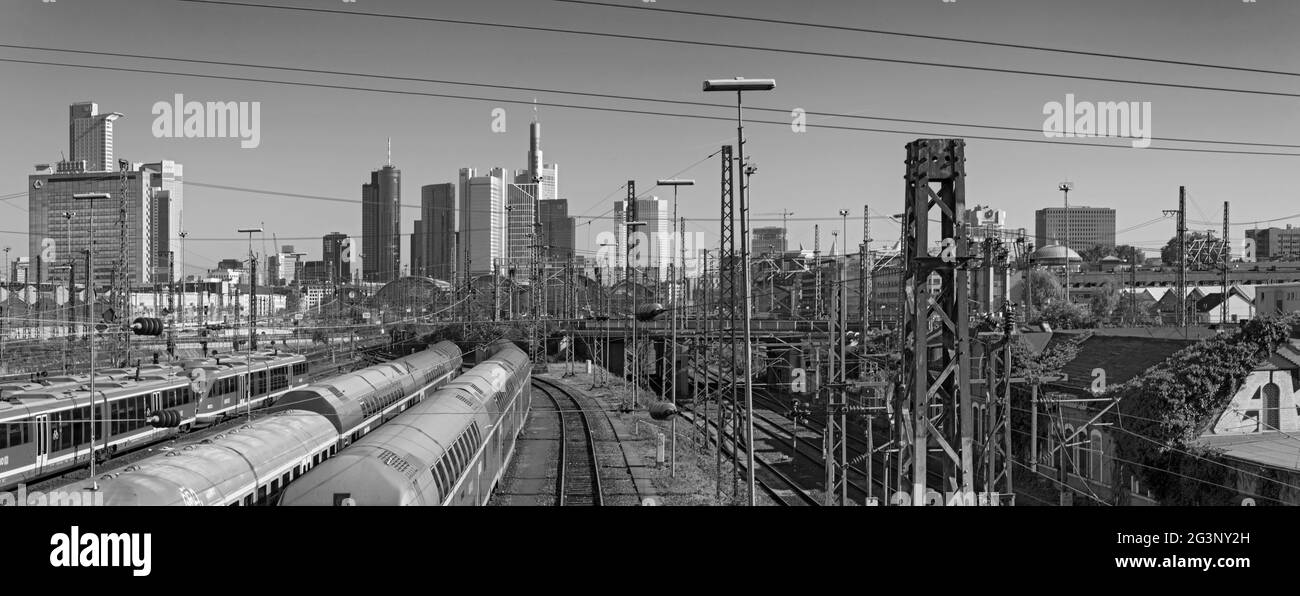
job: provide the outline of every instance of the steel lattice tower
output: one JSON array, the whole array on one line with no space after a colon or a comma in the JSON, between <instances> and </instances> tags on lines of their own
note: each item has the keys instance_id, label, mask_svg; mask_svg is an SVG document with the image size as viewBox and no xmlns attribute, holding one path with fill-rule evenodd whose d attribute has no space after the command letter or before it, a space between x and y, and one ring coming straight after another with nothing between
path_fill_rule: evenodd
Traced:
<instances>
[{"instance_id":1,"label":"steel lattice tower","mask_svg":"<svg viewBox=\"0 0 1300 596\"><path fill-rule=\"evenodd\" d=\"M900 474L910 481L914 505L925 505L928 487L928 455L931 445L941 448L945 482L955 484L963 497L974 493L973 435L968 328L968 275L963 266L968 259L964 212L964 139L919 139L906 145L902 314L902 362L903 386L898 412L902 412ZM931 238L930 224L932 210L939 221L939 238ZM931 293L930 274L937 274L940 282L937 292ZM941 241L937 256L929 254L934 240Z\"/></svg>"},{"instance_id":2,"label":"steel lattice tower","mask_svg":"<svg viewBox=\"0 0 1300 596\"><path fill-rule=\"evenodd\" d=\"M738 386L734 381L736 370L736 334L738 289L736 285L736 271L734 189L735 180L733 150L730 144L722 147L721 162L721 189L719 283L718 304L720 308L719 321L726 321L727 329L721 332L726 336L725 348L721 350L718 371L719 376L718 425L720 434L724 427L723 410L728 408L733 416L736 412ZM733 462L738 458L736 432L731 432L730 437ZM738 489L738 467L733 465L733 497ZM723 395L729 400L727 408L722 407Z\"/></svg>"}]
</instances>

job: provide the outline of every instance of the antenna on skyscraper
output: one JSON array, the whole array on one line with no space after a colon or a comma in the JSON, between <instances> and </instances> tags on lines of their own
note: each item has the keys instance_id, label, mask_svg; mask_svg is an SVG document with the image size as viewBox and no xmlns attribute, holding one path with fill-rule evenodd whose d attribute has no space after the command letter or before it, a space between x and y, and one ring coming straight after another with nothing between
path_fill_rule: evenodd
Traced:
<instances>
[{"instance_id":1,"label":"antenna on skyscraper","mask_svg":"<svg viewBox=\"0 0 1300 596\"><path fill-rule=\"evenodd\" d=\"M387 165L392 167L392 163L391 154L392 156L391 147L391 137L388 137L387 142Z\"/></svg>"},{"instance_id":2,"label":"antenna on skyscraper","mask_svg":"<svg viewBox=\"0 0 1300 596\"><path fill-rule=\"evenodd\" d=\"M535 97L533 101L534 107L534 118L533 122L538 122L538 111L537 98Z\"/></svg>"}]
</instances>

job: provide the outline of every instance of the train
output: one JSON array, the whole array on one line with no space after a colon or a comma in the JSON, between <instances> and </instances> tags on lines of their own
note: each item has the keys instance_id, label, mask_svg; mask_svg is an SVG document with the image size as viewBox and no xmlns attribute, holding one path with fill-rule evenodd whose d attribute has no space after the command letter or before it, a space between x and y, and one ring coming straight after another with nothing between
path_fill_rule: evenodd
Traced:
<instances>
[{"instance_id":1,"label":"train","mask_svg":"<svg viewBox=\"0 0 1300 596\"><path fill-rule=\"evenodd\" d=\"M241 357L218 357L175 365L146 365L133 369L112 369L95 372L94 456L101 459L123 451L163 440L215 422L243 410L263 407L285 393L305 385L308 366L303 355L273 352L254 353ZM89 464L91 453L91 395L89 374L44 378L42 383L17 384L0 391L0 491ZM190 374L194 368L206 369L212 388L201 394L193 391ZM155 427L146 421L151 416L164 416L178 421L175 427Z\"/></svg>"},{"instance_id":2,"label":"train","mask_svg":"<svg viewBox=\"0 0 1300 596\"><path fill-rule=\"evenodd\" d=\"M290 484L278 500L281 506L321 506L482 505L487 503L515 453L516 441L531 408L531 363L527 355L511 343L499 340L490 346L488 358L397 418Z\"/></svg>"},{"instance_id":3,"label":"train","mask_svg":"<svg viewBox=\"0 0 1300 596\"><path fill-rule=\"evenodd\" d=\"M288 391L266 409L266 415L206 439L156 454L125 468L60 488L68 492L95 489L104 505L168 506L173 505L221 506L251 506L273 504L286 487L386 422L421 402L455 378L462 368L462 352L453 342L443 342L415 354Z\"/></svg>"}]
</instances>

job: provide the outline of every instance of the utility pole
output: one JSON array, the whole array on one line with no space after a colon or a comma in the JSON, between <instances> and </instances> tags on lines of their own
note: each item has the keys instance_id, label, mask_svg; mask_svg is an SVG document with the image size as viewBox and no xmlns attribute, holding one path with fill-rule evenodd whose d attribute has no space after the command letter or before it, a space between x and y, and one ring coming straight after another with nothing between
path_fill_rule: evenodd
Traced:
<instances>
[{"instance_id":1,"label":"utility pole","mask_svg":"<svg viewBox=\"0 0 1300 596\"><path fill-rule=\"evenodd\" d=\"M1178 259L1177 286L1177 295L1179 312L1177 320L1180 327L1186 332L1186 269L1185 246L1185 234L1186 230L1185 211L1186 192L1184 186L1179 186L1179 207L1176 211L1172 210L1163 210L1164 215L1176 215L1177 219L1176 229L1177 233Z\"/></svg>"},{"instance_id":2,"label":"utility pole","mask_svg":"<svg viewBox=\"0 0 1300 596\"><path fill-rule=\"evenodd\" d=\"M1229 313L1228 301L1229 297L1228 278L1228 265L1230 257L1229 228L1229 202L1225 201L1223 205L1224 210L1223 215L1223 229L1221 257L1222 292L1221 315L1220 323L1228 323Z\"/></svg>"},{"instance_id":3,"label":"utility pole","mask_svg":"<svg viewBox=\"0 0 1300 596\"><path fill-rule=\"evenodd\" d=\"M863 240L860 246L859 299L859 320L863 340L865 340L866 334L869 327L870 301L870 293L873 288L869 287L869 277L874 265L870 249L870 237L869 206L864 204L863 217Z\"/></svg>"}]
</instances>

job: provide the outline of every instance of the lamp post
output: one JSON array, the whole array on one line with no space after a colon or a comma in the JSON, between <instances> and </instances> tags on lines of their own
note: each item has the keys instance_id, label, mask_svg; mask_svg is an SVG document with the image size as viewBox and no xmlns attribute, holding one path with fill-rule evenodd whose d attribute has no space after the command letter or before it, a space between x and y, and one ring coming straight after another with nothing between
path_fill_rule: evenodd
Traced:
<instances>
[{"instance_id":1,"label":"lamp post","mask_svg":"<svg viewBox=\"0 0 1300 596\"><path fill-rule=\"evenodd\" d=\"M742 256L745 314L743 318L745 353L746 448L748 461L747 476L749 505L753 507L756 503L753 441L752 390L752 356L750 315L752 296L750 285L748 225L749 209L746 188L742 185L740 194L742 237ZM735 92L737 99L737 118L738 160L741 165L745 163L742 104L743 91L767 91L775 88L775 79L746 79L738 77L733 79L706 80L703 84L703 92Z\"/></svg>"},{"instance_id":2,"label":"lamp post","mask_svg":"<svg viewBox=\"0 0 1300 596\"><path fill-rule=\"evenodd\" d=\"M66 339L67 348L71 347L72 337L72 325L75 312L75 305L71 303L74 290L73 281L76 261L75 252L71 250L70 236L71 219L76 216L76 211L63 211L62 216L65 220L65 243L63 249L69 255L68 264L69 271L68 284L68 295L67 312L65 319L68 324ZM68 349L63 352L64 370L66 373L68 367L67 358Z\"/></svg>"},{"instance_id":3,"label":"lamp post","mask_svg":"<svg viewBox=\"0 0 1300 596\"><path fill-rule=\"evenodd\" d=\"M90 476L92 480L92 490L98 490L96 471L95 440L96 433L95 412L95 405L96 385L95 381L96 341L93 332L89 332L90 354L89 374L90 378L90 405L89 409L90 423ZM91 205L89 221L90 248L88 252L87 263L87 289L89 309L93 318L95 299L93 269L93 263L95 242L93 222L94 206L94 199L111 199L110 193L81 193L73 195L74 200L89 200ZM89 319L87 325L93 324Z\"/></svg>"},{"instance_id":4,"label":"lamp post","mask_svg":"<svg viewBox=\"0 0 1300 596\"><path fill-rule=\"evenodd\" d=\"M669 362L669 375L671 379L669 383L665 383L664 387L671 387L671 402L676 407L676 396L677 350L678 312L679 308L678 293L685 284L684 265L684 253L681 264L675 264L670 284L671 340L671 346ZM684 229L678 229L678 188L682 186L693 186L696 182L692 179L670 179L657 181L658 186L671 186L674 192L673 205L673 224L674 238L684 250L684 244L683 239ZM670 420L671 452L671 476L675 478L676 444L675 417ZM680 277L682 286L677 285Z\"/></svg>"},{"instance_id":5,"label":"lamp post","mask_svg":"<svg viewBox=\"0 0 1300 596\"><path fill-rule=\"evenodd\" d=\"M251 420L251 411L253 379L251 373L251 359L256 330L256 305L255 258L251 246L251 236L255 233L263 233L263 227L255 228L241 228L236 231L240 233L247 233L249 245L249 284L250 288L249 295L249 341L246 359L247 411Z\"/></svg>"},{"instance_id":6,"label":"lamp post","mask_svg":"<svg viewBox=\"0 0 1300 596\"><path fill-rule=\"evenodd\" d=\"M1070 305L1070 227L1068 193L1075 187L1072 182L1067 181L1061 183L1057 188L1064 193L1064 212L1065 258L1065 286L1064 290L1066 304Z\"/></svg>"},{"instance_id":7,"label":"lamp post","mask_svg":"<svg viewBox=\"0 0 1300 596\"><path fill-rule=\"evenodd\" d=\"M184 318L186 298L186 277L185 275L186 261L185 240L189 233L183 230L177 233L181 240L182 254L182 265L180 273L181 281L181 288L180 297L181 304L180 309L180 322L182 329L185 322Z\"/></svg>"}]
</instances>

